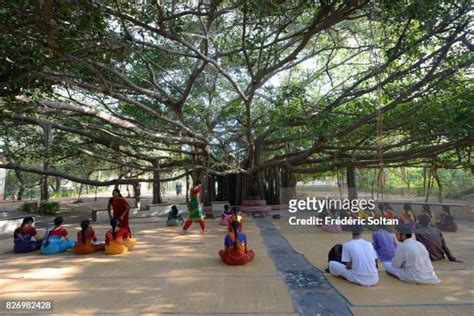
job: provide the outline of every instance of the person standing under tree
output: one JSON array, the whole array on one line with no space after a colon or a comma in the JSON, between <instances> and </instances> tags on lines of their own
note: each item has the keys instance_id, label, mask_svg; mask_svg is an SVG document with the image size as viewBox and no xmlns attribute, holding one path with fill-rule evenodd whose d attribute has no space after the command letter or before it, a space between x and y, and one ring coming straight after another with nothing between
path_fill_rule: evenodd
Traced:
<instances>
[{"instance_id":1,"label":"person standing under tree","mask_svg":"<svg viewBox=\"0 0 474 316\"><path fill-rule=\"evenodd\" d=\"M175 187L176 189L176 196L180 196L182 193L182 184L178 182L177 182Z\"/></svg>"},{"instance_id":2,"label":"person standing under tree","mask_svg":"<svg viewBox=\"0 0 474 316\"><path fill-rule=\"evenodd\" d=\"M121 227L127 230L130 237L132 236L131 230L129 224L129 215L130 207L127 201L121 194L119 189L115 188L112 192L112 197L109 199L108 206L109 219L115 218L119 221L118 227Z\"/></svg>"},{"instance_id":3,"label":"person standing under tree","mask_svg":"<svg viewBox=\"0 0 474 316\"><path fill-rule=\"evenodd\" d=\"M189 214L189 218L184 225L183 229L186 233L192 222L198 222L201 228L201 233L204 233L205 227L203 209L202 205L200 201L201 195L202 185L201 181L197 180L195 185L193 189L191 189L190 194L190 201L188 205Z\"/></svg>"}]
</instances>

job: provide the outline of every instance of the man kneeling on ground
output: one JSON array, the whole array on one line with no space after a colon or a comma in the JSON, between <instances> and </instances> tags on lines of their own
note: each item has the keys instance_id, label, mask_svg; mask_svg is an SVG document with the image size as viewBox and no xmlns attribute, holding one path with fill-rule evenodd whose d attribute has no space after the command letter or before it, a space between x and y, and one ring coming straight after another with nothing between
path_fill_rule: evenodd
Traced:
<instances>
[{"instance_id":1,"label":"man kneeling on ground","mask_svg":"<svg viewBox=\"0 0 474 316\"><path fill-rule=\"evenodd\" d=\"M424 245L416 240L412 239L412 231L404 227L399 227L396 236L397 240L401 243L396 249L392 261L384 262L385 271L403 281L410 283L427 284L436 284L440 282L436 275L432 266L428 252Z\"/></svg>"},{"instance_id":2,"label":"man kneeling on ground","mask_svg":"<svg viewBox=\"0 0 474 316\"><path fill-rule=\"evenodd\" d=\"M343 244L342 251L341 263L336 261L329 261L329 270L331 274L337 277L342 277L350 282L365 286L373 286L378 283L379 279L377 264L377 255L371 243L361 238L362 231L362 227L357 225L352 227L352 240Z\"/></svg>"}]
</instances>

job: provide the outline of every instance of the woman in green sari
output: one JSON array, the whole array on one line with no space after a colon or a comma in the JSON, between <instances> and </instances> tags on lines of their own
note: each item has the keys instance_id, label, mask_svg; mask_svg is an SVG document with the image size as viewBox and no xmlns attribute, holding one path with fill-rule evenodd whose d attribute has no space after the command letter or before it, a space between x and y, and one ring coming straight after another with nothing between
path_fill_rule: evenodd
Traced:
<instances>
[{"instance_id":1,"label":"woman in green sari","mask_svg":"<svg viewBox=\"0 0 474 316\"><path fill-rule=\"evenodd\" d=\"M189 218L184 225L183 230L186 232L193 222L198 222L201 228L202 234L205 230L204 216L202 204L200 202L202 183L198 180L195 184L193 189L190 192L190 200L188 206L189 214Z\"/></svg>"}]
</instances>

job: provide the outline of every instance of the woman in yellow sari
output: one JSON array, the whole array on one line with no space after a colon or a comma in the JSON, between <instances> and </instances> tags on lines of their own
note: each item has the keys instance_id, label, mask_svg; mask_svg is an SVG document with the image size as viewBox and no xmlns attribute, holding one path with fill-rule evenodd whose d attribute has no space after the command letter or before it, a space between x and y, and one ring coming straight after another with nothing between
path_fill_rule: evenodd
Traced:
<instances>
[{"instance_id":1,"label":"woman in yellow sari","mask_svg":"<svg viewBox=\"0 0 474 316\"><path fill-rule=\"evenodd\" d=\"M108 255L112 255L121 254L125 252L129 251L137 244L137 240L129 237L129 233L127 228L123 227L118 227L119 223L118 219L112 218L110 222L112 229L106 233L106 238L105 253Z\"/></svg>"}]
</instances>

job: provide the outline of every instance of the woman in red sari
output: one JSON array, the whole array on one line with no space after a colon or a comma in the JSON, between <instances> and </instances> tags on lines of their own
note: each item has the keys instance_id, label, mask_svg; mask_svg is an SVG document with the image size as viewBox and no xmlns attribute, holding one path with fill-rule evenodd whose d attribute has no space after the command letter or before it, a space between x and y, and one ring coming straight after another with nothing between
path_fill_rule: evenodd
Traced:
<instances>
[{"instance_id":1,"label":"woman in red sari","mask_svg":"<svg viewBox=\"0 0 474 316\"><path fill-rule=\"evenodd\" d=\"M108 207L109 217L117 219L119 222L118 228L119 227L125 228L128 232L131 237L131 232L129 224L129 215L130 207L126 199L122 197L119 189L115 188L112 193L112 198L109 199ZM113 213L110 211L113 210Z\"/></svg>"}]
</instances>

